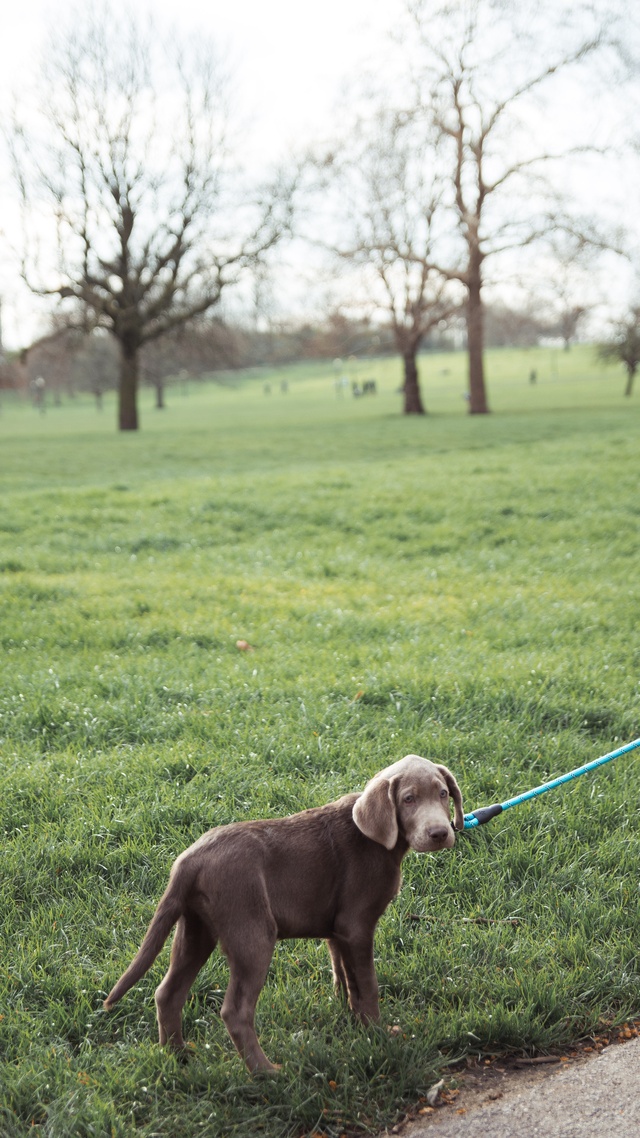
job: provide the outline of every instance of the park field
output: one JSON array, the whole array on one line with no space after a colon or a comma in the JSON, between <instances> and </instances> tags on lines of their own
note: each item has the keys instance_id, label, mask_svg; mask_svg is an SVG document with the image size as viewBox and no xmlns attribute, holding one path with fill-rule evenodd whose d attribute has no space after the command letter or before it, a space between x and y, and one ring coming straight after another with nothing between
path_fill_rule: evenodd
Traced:
<instances>
[{"instance_id":1,"label":"park field","mask_svg":"<svg viewBox=\"0 0 640 1138\"><path fill-rule=\"evenodd\" d=\"M87 396L39 412L5 396L0 409L0 827L4 839L0 888L0 1135L4 1138L279 1138L362 1134L391 1122L464 1055L545 1054L640 1015L640 751L459 837L452 852L406 857L403 888L380 922L375 945L383 1023L367 1029L354 1025L333 997L327 948L311 940L280 943L258 1006L258 1030L265 1052L284 1069L271 1080L248 1077L218 1016L228 972L218 952L199 975L185 1010L185 1035L195 1047L187 1064L157 1047L153 995L168 961L168 945L148 975L108 1014L101 1003L139 945L175 855L209 827L238 819L285 815L362 787L371 774L407 752L446 762L462 785L467 810L509 797L640 736L640 395L624 399L622 372L602 369L584 348L488 353L490 417L466 415L463 355L423 357L422 378L427 417L401 416L395 361L347 362L349 380L377 379L378 396L336 395L333 367L311 364L167 391L168 410L157 413L144 393L141 433L117 435L112 397L98 413Z\"/></svg>"}]
</instances>

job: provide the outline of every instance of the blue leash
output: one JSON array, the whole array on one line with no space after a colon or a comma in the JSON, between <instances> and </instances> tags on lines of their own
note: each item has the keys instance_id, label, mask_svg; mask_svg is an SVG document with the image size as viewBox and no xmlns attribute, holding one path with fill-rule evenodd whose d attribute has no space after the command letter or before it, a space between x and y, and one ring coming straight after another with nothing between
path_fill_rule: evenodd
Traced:
<instances>
[{"instance_id":1,"label":"blue leash","mask_svg":"<svg viewBox=\"0 0 640 1138\"><path fill-rule=\"evenodd\" d=\"M529 791L501 803L478 809L464 816L464 829L471 829L484 824L494 817L510 808L544 793L576 778L583 774L607 763L622 755L640 747L640 738L639 738L562 776L556 778Z\"/></svg>"}]
</instances>

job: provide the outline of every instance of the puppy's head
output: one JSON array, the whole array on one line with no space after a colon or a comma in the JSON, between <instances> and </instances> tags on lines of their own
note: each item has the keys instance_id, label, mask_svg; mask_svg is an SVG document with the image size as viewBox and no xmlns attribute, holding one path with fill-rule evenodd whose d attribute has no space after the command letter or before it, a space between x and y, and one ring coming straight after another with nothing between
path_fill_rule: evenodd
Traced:
<instances>
[{"instance_id":1,"label":"puppy's head","mask_svg":"<svg viewBox=\"0 0 640 1138\"><path fill-rule=\"evenodd\" d=\"M410 847L419 852L425 852L451 848L455 841L454 830L464 829L464 820L461 791L454 777L447 768L415 755L409 755L376 774L370 781L353 806L353 818L358 827L366 836L390 849L394 848L401 834ZM454 803L454 824L451 823L449 801L451 797Z\"/></svg>"}]
</instances>

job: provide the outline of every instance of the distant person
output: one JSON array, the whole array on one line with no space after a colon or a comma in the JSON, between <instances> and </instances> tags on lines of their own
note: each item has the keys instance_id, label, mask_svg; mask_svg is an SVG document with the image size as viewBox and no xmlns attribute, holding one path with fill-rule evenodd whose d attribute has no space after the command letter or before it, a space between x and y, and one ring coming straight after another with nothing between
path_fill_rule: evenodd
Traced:
<instances>
[{"instance_id":1,"label":"distant person","mask_svg":"<svg viewBox=\"0 0 640 1138\"><path fill-rule=\"evenodd\" d=\"M46 385L44 377L40 376L35 379L33 386L33 393L34 405L39 409L41 414L45 414L45 391Z\"/></svg>"},{"instance_id":2,"label":"distant person","mask_svg":"<svg viewBox=\"0 0 640 1138\"><path fill-rule=\"evenodd\" d=\"M530 385L535 385L537 380L537 373L535 369L531 369L529 376L529 381Z\"/></svg>"},{"instance_id":3,"label":"distant person","mask_svg":"<svg viewBox=\"0 0 640 1138\"><path fill-rule=\"evenodd\" d=\"M263 386L263 391L265 395L270 395L271 393L271 387L269 383L265 383Z\"/></svg>"},{"instance_id":4,"label":"distant person","mask_svg":"<svg viewBox=\"0 0 640 1138\"><path fill-rule=\"evenodd\" d=\"M289 385L287 380L283 379L280 384L280 389L282 393L287 393L289 389Z\"/></svg>"}]
</instances>

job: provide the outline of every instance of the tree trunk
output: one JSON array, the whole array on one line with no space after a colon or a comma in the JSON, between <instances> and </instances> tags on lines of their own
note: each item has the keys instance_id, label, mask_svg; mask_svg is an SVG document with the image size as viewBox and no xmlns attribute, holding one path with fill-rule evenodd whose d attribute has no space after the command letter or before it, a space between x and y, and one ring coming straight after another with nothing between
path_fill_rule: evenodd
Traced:
<instances>
[{"instance_id":1,"label":"tree trunk","mask_svg":"<svg viewBox=\"0 0 640 1138\"><path fill-rule=\"evenodd\" d=\"M467 335L469 378L469 414L489 414L484 377L483 345L484 335L484 318L481 294L481 264L479 259L472 257L469 275L467 307Z\"/></svg>"},{"instance_id":2,"label":"tree trunk","mask_svg":"<svg viewBox=\"0 0 640 1138\"><path fill-rule=\"evenodd\" d=\"M121 343L120 381L119 388L119 427L120 431L131 430L138 430L139 426L137 404L138 376L138 345L126 341Z\"/></svg>"},{"instance_id":3,"label":"tree trunk","mask_svg":"<svg viewBox=\"0 0 640 1138\"><path fill-rule=\"evenodd\" d=\"M161 381L155 383L156 397L156 409L165 409L164 394L164 385Z\"/></svg>"},{"instance_id":4,"label":"tree trunk","mask_svg":"<svg viewBox=\"0 0 640 1138\"><path fill-rule=\"evenodd\" d=\"M637 368L636 366L631 366L627 365L627 372L628 374L626 387L624 392L625 396L631 396L633 388L634 379Z\"/></svg>"},{"instance_id":5,"label":"tree trunk","mask_svg":"<svg viewBox=\"0 0 640 1138\"><path fill-rule=\"evenodd\" d=\"M405 380L404 385L404 414L425 414L425 409L422 403L416 357L416 348L405 351L403 355Z\"/></svg>"}]
</instances>

